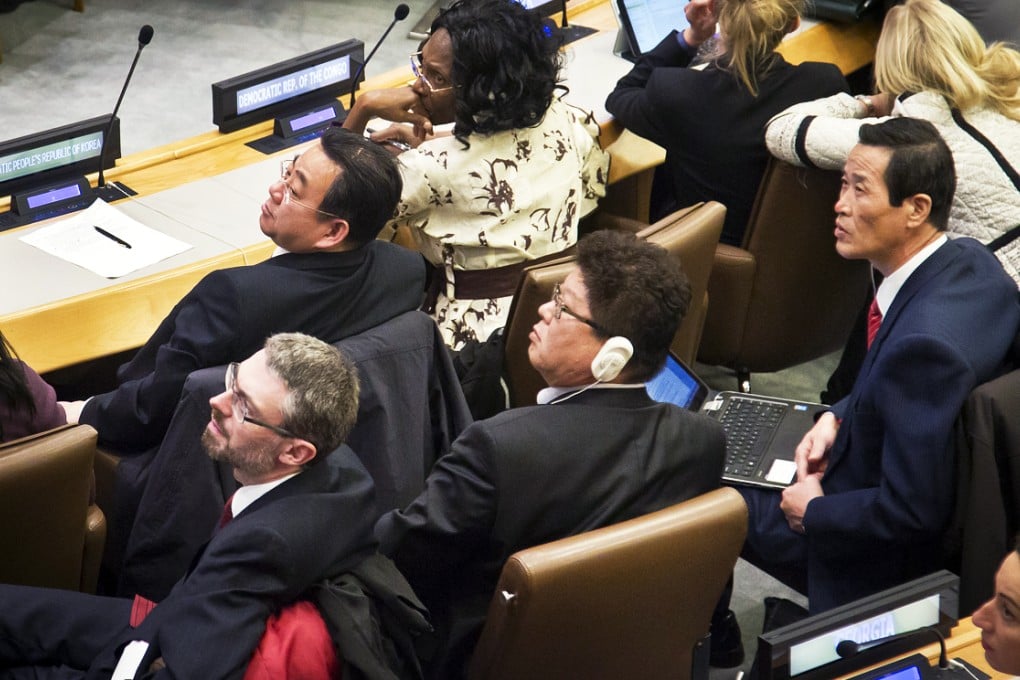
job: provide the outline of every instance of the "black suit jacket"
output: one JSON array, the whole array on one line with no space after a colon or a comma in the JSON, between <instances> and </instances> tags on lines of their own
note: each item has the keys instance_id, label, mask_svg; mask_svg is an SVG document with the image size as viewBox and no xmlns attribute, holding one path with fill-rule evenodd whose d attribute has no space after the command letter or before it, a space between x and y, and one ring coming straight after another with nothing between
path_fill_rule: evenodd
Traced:
<instances>
[{"instance_id":1,"label":"black suit jacket","mask_svg":"<svg viewBox=\"0 0 1020 680\"><path fill-rule=\"evenodd\" d=\"M284 254L255 265L214 271L206 276L179 302L135 356L118 370L118 388L92 398L85 406L79 421L96 427L102 444L127 453L136 453L159 442L165 433L187 376L194 370L243 360L261 348L267 336L280 332L303 332L330 343L365 330L421 305L426 270L421 256L389 243L374 241L356 250L336 253Z\"/></svg>"},{"instance_id":2,"label":"black suit jacket","mask_svg":"<svg viewBox=\"0 0 1020 680\"><path fill-rule=\"evenodd\" d=\"M639 516L712 490L719 485L726 448L722 428L710 418L651 400L643 389L592 389L559 404L514 409L469 426L430 473L423 493L404 510L385 514L376 527L382 553L391 555L431 612L445 650L431 668L434 677L458 676L474 645L504 562L516 551Z\"/></svg>"},{"instance_id":3,"label":"black suit jacket","mask_svg":"<svg viewBox=\"0 0 1020 680\"><path fill-rule=\"evenodd\" d=\"M777 54L767 73L758 78L758 93L754 96L731 72L712 63L702 70L687 68L692 58L678 46L674 30L654 49L641 57L633 69L619 81L606 101L606 108L624 127L666 148L666 167L669 173L677 208L715 199L727 206L727 211L721 241L739 247L769 155L764 138L765 122L793 104L847 91L849 86L836 66L808 61L793 67Z\"/></svg>"},{"instance_id":4,"label":"black suit jacket","mask_svg":"<svg viewBox=\"0 0 1020 680\"><path fill-rule=\"evenodd\" d=\"M405 506L421 492L425 478L436 460L471 420L445 346L434 321L422 312L409 312L360 334L335 343L357 365L360 387L358 421L347 440L373 478L380 513ZM209 398L224 389L224 367L199 370L188 377L167 435L148 467L147 482L137 507L127 498L117 499L136 511L116 518L131 530L126 539L119 537L126 527L111 525L114 547L125 541L123 565L116 565L121 553L105 553L113 565L121 566L118 594L128 596L137 593L155 601L164 598L187 565L196 548L207 539L218 518L224 502L237 486L226 465L211 460L201 446L200 436L209 420ZM133 466L139 457L123 460L120 467Z\"/></svg>"},{"instance_id":5,"label":"black suit jacket","mask_svg":"<svg viewBox=\"0 0 1020 680\"><path fill-rule=\"evenodd\" d=\"M25 665L88 668L89 678L109 677L124 644L139 639L151 644L142 671L148 668L149 659L163 657L167 667L154 677L213 679L241 678L264 631L268 617L307 592L311 586L331 576L349 571L373 553L376 547L371 520L377 515L372 483L367 472L350 449L345 446L263 495L212 537L195 558L189 571L136 629L127 627L130 601L57 590L0 585L0 669L13 662Z\"/></svg>"}]
</instances>

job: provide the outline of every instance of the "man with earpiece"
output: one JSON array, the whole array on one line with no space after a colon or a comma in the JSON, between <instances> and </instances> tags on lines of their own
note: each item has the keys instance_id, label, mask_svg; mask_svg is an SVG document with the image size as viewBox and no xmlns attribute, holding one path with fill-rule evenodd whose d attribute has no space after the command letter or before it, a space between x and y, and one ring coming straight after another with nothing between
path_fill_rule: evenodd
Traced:
<instances>
[{"instance_id":1,"label":"man with earpiece","mask_svg":"<svg viewBox=\"0 0 1020 680\"><path fill-rule=\"evenodd\" d=\"M503 564L516 551L639 516L707 492L718 487L725 453L724 433L714 420L649 398L643 384L663 366L671 342L691 299L690 287L677 261L660 247L618 232L597 232L578 243L577 265L542 306L530 338L529 359L550 386L538 394L539 405L507 411L469 426L434 467L420 496L404 509L385 514L375 527L384 553L391 555L431 612L438 636L438 649L425 662L431 678L460 678L481 628Z\"/></svg>"}]
</instances>

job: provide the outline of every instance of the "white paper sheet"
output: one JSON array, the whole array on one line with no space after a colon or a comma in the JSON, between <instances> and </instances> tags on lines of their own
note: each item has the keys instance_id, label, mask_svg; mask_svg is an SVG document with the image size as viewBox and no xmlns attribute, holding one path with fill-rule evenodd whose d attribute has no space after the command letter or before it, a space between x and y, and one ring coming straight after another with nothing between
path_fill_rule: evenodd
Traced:
<instances>
[{"instance_id":1,"label":"white paper sheet","mask_svg":"<svg viewBox=\"0 0 1020 680\"><path fill-rule=\"evenodd\" d=\"M23 235L20 240L39 249L107 278L118 278L187 250L192 246L148 227L98 198L88 209ZM101 229L111 236L104 235Z\"/></svg>"}]
</instances>

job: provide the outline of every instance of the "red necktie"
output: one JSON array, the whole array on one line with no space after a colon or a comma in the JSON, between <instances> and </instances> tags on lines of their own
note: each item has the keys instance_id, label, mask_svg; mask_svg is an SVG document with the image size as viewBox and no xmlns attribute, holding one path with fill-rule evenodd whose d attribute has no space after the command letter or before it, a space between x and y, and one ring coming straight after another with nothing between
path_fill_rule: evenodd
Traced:
<instances>
[{"instance_id":1,"label":"red necktie","mask_svg":"<svg viewBox=\"0 0 1020 680\"><path fill-rule=\"evenodd\" d=\"M883 318L878 306L877 299L873 299L868 311L867 326L867 347L870 349L881 324Z\"/></svg>"},{"instance_id":2,"label":"red necktie","mask_svg":"<svg viewBox=\"0 0 1020 680\"><path fill-rule=\"evenodd\" d=\"M217 529L221 529L233 519L233 515L231 503L233 495L230 496L226 502L217 526Z\"/></svg>"}]
</instances>

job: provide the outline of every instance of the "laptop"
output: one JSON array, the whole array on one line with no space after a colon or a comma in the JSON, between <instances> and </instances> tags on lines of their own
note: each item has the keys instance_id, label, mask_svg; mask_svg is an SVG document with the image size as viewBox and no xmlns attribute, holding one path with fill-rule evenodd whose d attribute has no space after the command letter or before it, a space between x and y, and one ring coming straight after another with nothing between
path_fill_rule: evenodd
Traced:
<instances>
[{"instance_id":1,"label":"laptop","mask_svg":"<svg viewBox=\"0 0 1020 680\"><path fill-rule=\"evenodd\" d=\"M819 415L829 408L822 404L728 391L716 392L711 390L693 371L671 352L664 368L645 385L652 400L669 403L690 410L703 413L720 421L727 437L727 458L722 478L724 483L782 490L796 479L794 450Z\"/></svg>"},{"instance_id":2,"label":"laptop","mask_svg":"<svg viewBox=\"0 0 1020 680\"><path fill-rule=\"evenodd\" d=\"M684 11L685 3L674 0L610 0L622 32L626 39L625 43L618 52L621 56L632 61L651 50L674 29L681 33L689 24Z\"/></svg>"}]
</instances>

